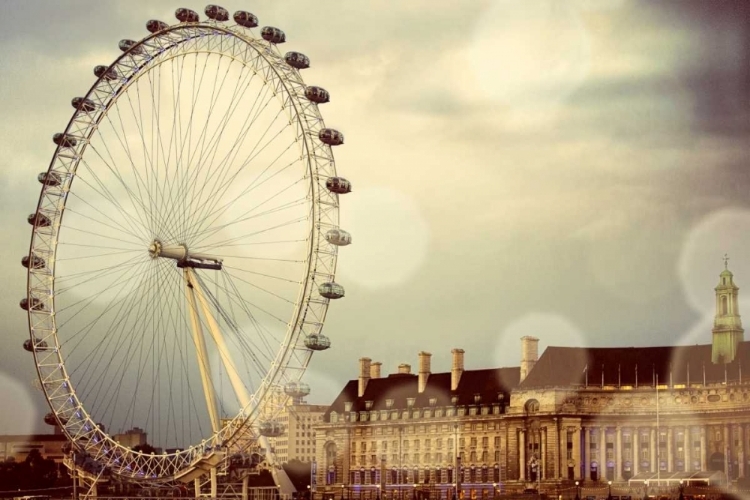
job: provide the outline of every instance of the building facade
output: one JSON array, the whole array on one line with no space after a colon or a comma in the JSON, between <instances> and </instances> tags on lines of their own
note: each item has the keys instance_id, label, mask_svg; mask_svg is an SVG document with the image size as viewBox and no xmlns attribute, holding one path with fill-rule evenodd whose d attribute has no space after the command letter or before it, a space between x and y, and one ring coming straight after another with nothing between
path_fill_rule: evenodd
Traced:
<instances>
[{"instance_id":1,"label":"building facade","mask_svg":"<svg viewBox=\"0 0 750 500\"><path fill-rule=\"evenodd\" d=\"M698 477L720 476L735 481L750 473L750 342L745 342L737 302L738 289L729 270L723 270L716 291L716 317L710 345L627 348L549 347L538 357L538 338L523 337L519 367L482 370L464 370L464 350L454 348L451 372L431 373L430 353L419 353L419 371L413 375L409 365L401 365L396 373L380 378L380 365L361 358L359 378L348 382L316 428L318 489L374 488L385 495L426 484L450 492L457 486L487 496L496 488L538 486L607 481L667 484Z\"/></svg>"},{"instance_id":2,"label":"building facade","mask_svg":"<svg viewBox=\"0 0 750 500\"><path fill-rule=\"evenodd\" d=\"M304 401L291 399L278 418L285 430L284 434L280 437L271 439L271 444L276 454L277 461L282 464L294 460L305 462L312 462L316 455L316 436L312 426L322 423L323 415L328 409L328 405L316 405L305 403Z\"/></svg>"}]
</instances>

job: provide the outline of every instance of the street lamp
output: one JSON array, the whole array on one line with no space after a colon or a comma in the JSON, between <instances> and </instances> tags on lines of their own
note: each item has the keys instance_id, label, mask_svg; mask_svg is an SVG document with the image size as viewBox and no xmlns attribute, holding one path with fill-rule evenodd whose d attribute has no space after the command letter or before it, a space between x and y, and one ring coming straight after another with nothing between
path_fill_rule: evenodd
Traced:
<instances>
[{"instance_id":1,"label":"street lamp","mask_svg":"<svg viewBox=\"0 0 750 500\"><path fill-rule=\"evenodd\" d=\"M379 484L377 485L376 486L377 490L376 496L376 500L380 500L380 491L381 485Z\"/></svg>"},{"instance_id":2,"label":"street lamp","mask_svg":"<svg viewBox=\"0 0 750 500\"><path fill-rule=\"evenodd\" d=\"M575 483L576 489L576 493L575 500L580 500L580 492L579 481L576 480Z\"/></svg>"},{"instance_id":3,"label":"street lamp","mask_svg":"<svg viewBox=\"0 0 750 500\"><path fill-rule=\"evenodd\" d=\"M682 478L679 482L679 500L684 500L684 486Z\"/></svg>"},{"instance_id":4,"label":"street lamp","mask_svg":"<svg viewBox=\"0 0 750 500\"><path fill-rule=\"evenodd\" d=\"M345 485L343 483L341 486L342 489L341 494L341 499L344 500Z\"/></svg>"},{"instance_id":5,"label":"street lamp","mask_svg":"<svg viewBox=\"0 0 750 500\"><path fill-rule=\"evenodd\" d=\"M414 484L413 487L414 487L413 492L413 500L417 500L417 484Z\"/></svg>"},{"instance_id":6,"label":"street lamp","mask_svg":"<svg viewBox=\"0 0 750 500\"><path fill-rule=\"evenodd\" d=\"M497 483L493 483L493 497L494 499L497 495Z\"/></svg>"},{"instance_id":7,"label":"street lamp","mask_svg":"<svg viewBox=\"0 0 750 500\"><path fill-rule=\"evenodd\" d=\"M644 482L644 500L648 500L649 497L648 494L649 481L647 480L645 481Z\"/></svg>"},{"instance_id":8,"label":"street lamp","mask_svg":"<svg viewBox=\"0 0 750 500\"><path fill-rule=\"evenodd\" d=\"M612 482L610 479L608 482L608 495L607 500L612 500L612 492L611 485L612 487Z\"/></svg>"}]
</instances>

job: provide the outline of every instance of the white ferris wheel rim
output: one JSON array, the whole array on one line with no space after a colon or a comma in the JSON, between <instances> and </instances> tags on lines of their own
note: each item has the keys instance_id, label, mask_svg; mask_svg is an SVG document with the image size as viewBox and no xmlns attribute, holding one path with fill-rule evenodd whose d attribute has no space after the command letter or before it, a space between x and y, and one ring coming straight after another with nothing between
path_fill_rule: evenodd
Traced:
<instances>
[{"instance_id":1,"label":"white ferris wheel rim","mask_svg":"<svg viewBox=\"0 0 750 500\"><path fill-rule=\"evenodd\" d=\"M106 71L117 71L118 77L110 81L102 75L84 97L98 106L95 112L75 111L63 134L78 138L75 148L57 147L46 175L59 175L62 181L60 186L42 185L28 256L45 258L48 266L40 270L29 265L27 298L32 307L36 300L43 308L28 307L30 337L34 343L43 342L47 347L33 350L36 367L45 397L67 436L75 446L115 473L126 477L168 480L187 470L215 444L230 444L240 430L257 423L259 408L271 386L300 380L313 352L301 342L308 336L321 333L329 300L316 295L316 285L334 280L337 250L325 244L324 230L338 227L338 196L325 190L325 180L336 175L331 147L316 142L317 134L324 125L316 104L305 99L305 86L297 70L287 65L273 44L251 37L246 29L239 26L225 26L209 21L198 23L180 23L144 38L113 62ZM127 87L153 69L152 61L175 47L189 51L191 43L198 49L231 57L265 74L264 84L277 86L292 120L296 120L309 175L311 211L309 253L305 274L286 334L274 360L252 398L252 403L212 436L184 450L161 455L146 455L119 444L106 432L98 428L95 419L88 414L77 394L66 369L55 317L55 259L60 230L65 228L62 219L72 183L89 141L115 101L125 94ZM46 226L40 224L40 213L52 223Z\"/></svg>"}]
</instances>

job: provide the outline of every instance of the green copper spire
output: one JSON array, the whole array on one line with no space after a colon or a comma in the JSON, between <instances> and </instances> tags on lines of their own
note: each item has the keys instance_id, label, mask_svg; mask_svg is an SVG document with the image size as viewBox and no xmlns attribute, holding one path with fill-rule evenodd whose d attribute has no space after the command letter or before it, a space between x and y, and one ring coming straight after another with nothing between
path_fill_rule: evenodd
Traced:
<instances>
[{"instance_id":1,"label":"green copper spire","mask_svg":"<svg viewBox=\"0 0 750 500\"><path fill-rule=\"evenodd\" d=\"M738 288L733 281L733 274L728 269L728 257L725 253L724 259L725 270L721 272L719 283L715 289L716 297L716 312L713 331L712 348L712 363L731 363L735 357L738 343L744 340L744 331L742 327L738 306Z\"/></svg>"}]
</instances>

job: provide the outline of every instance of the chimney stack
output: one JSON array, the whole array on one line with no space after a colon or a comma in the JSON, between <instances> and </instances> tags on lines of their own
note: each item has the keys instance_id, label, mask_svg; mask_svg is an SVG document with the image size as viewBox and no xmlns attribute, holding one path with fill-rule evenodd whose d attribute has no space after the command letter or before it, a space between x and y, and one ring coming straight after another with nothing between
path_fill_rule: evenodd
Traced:
<instances>
[{"instance_id":1,"label":"chimney stack","mask_svg":"<svg viewBox=\"0 0 750 500\"><path fill-rule=\"evenodd\" d=\"M522 349L520 367L520 378L519 382L522 382L532 370L538 358L538 345L539 339L531 336L525 336L521 338L522 344Z\"/></svg>"},{"instance_id":2,"label":"chimney stack","mask_svg":"<svg viewBox=\"0 0 750 500\"><path fill-rule=\"evenodd\" d=\"M371 364L370 369L370 378L373 379L377 379L381 377L381 367L382 363L380 362L375 362Z\"/></svg>"},{"instance_id":3,"label":"chimney stack","mask_svg":"<svg viewBox=\"0 0 750 500\"><path fill-rule=\"evenodd\" d=\"M358 391L358 397L363 397L365 390L370 378L371 368L371 358L360 358L359 363L360 363L360 367Z\"/></svg>"},{"instance_id":4,"label":"chimney stack","mask_svg":"<svg viewBox=\"0 0 750 500\"><path fill-rule=\"evenodd\" d=\"M451 350L452 354L451 384L451 391L456 391L458 387L462 374L464 370L464 355L465 351L459 348L455 348Z\"/></svg>"},{"instance_id":5,"label":"chimney stack","mask_svg":"<svg viewBox=\"0 0 750 500\"><path fill-rule=\"evenodd\" d=\"M430 374L431 354L423 351L418 353L419 361L418 384L418 392L423 393L426 387L426 384Z\"/></svg>"},{"instance_id":6,"label":"chimney stack","mask_svg":"<svg viewBox=\"0 0 750 500\"><path fill-rule=\"evenodd\" d=\"M410 374L411 372L411 366L408 364L403 363L398 366L398 373L401 374Z\"/></svg>"}]
</instances>

